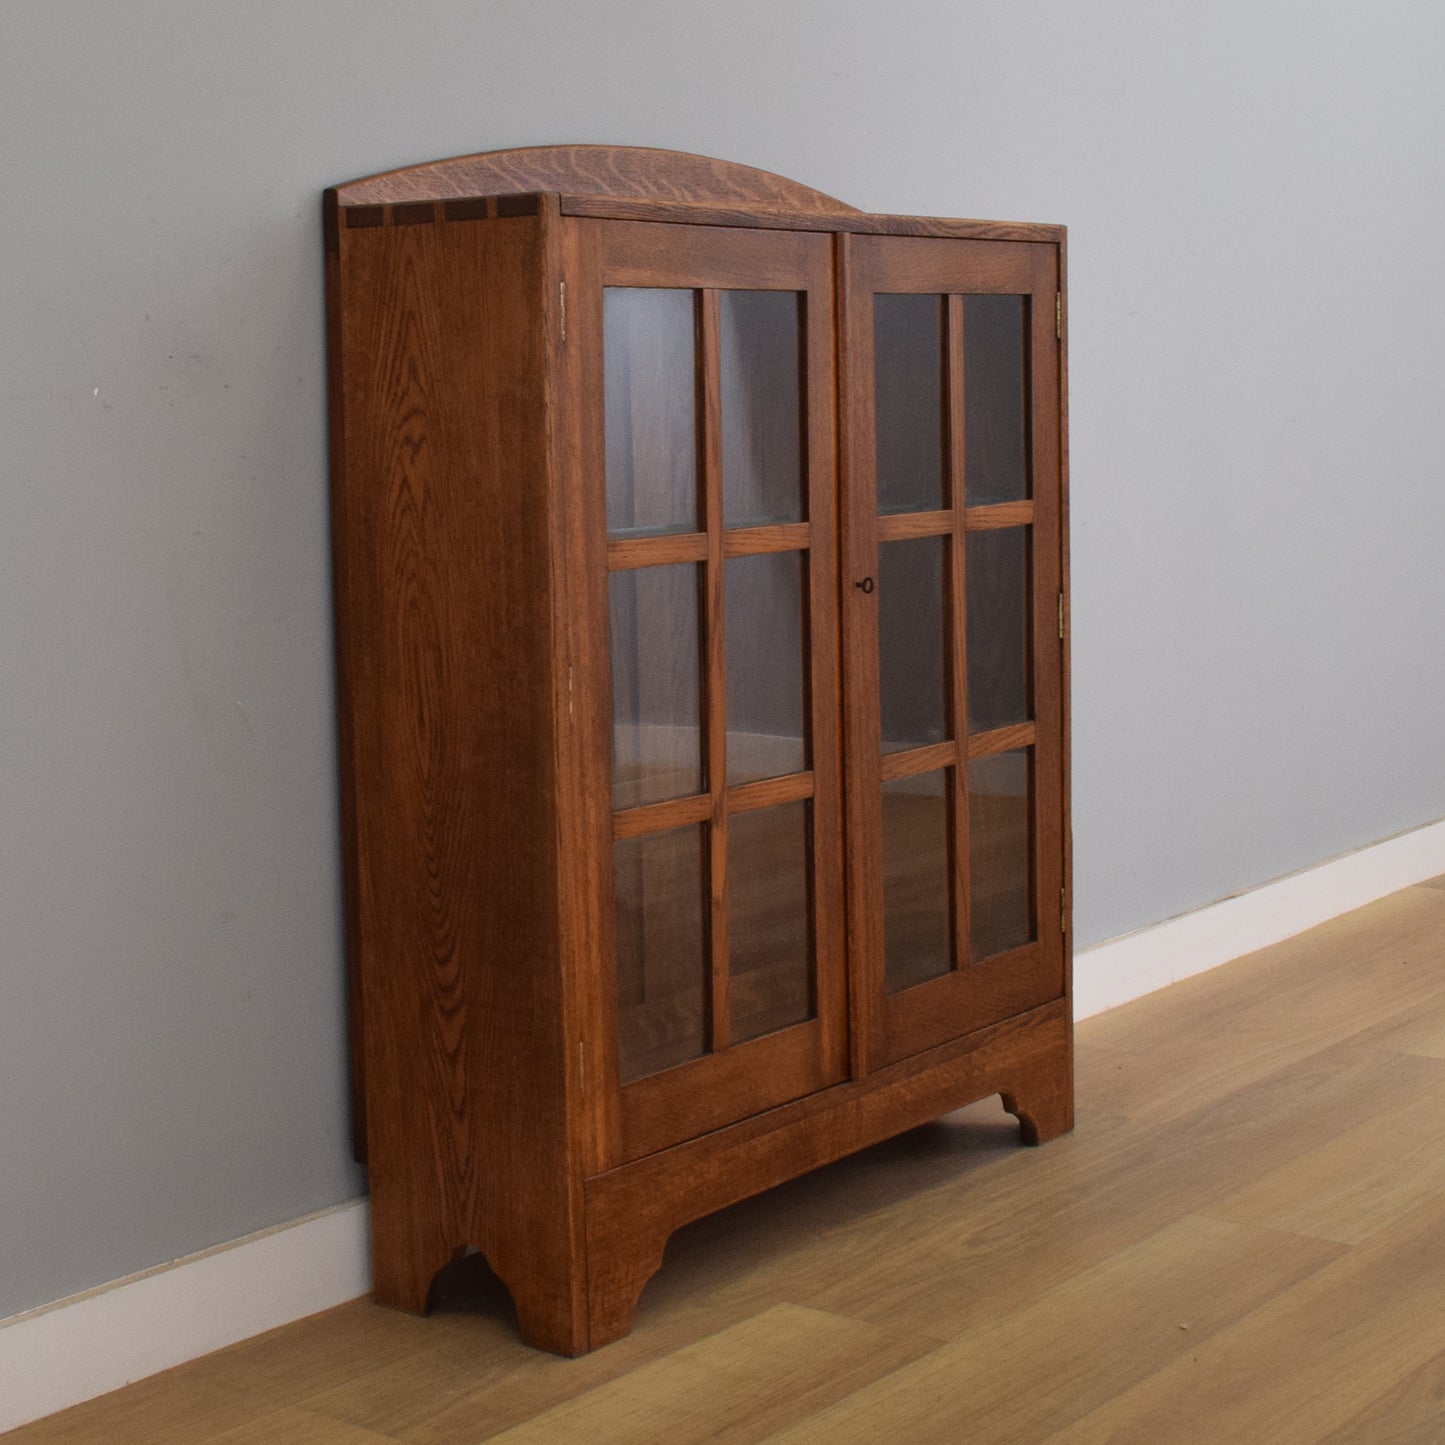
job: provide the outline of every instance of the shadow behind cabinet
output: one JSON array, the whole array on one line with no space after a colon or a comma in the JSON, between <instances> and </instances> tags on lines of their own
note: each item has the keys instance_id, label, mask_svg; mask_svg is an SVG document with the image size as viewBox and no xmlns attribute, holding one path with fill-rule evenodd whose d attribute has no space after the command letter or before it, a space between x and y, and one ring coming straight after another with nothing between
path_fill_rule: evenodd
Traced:
<instances>
[{"instance_id":1,"label":"shadow behind cabinet","mask_svg":"<svg viewBox=\"0 0 1445 1445\"><path fill-rule=\"evenodd\" d=\"M867 215L764 171L669 152L573 146L494 153L413 167L328 191L326 218L342 781L357 1134L370 1168L375 1289L381 1301L421 1311L436 1271L474 1245L510 1288L528 1342L575 1355L627 1333L636 1297L681 1223L994 1092L1036 1143L1073 1123L1069 992L1062 228Z\"/></svg>"}]
</instances>

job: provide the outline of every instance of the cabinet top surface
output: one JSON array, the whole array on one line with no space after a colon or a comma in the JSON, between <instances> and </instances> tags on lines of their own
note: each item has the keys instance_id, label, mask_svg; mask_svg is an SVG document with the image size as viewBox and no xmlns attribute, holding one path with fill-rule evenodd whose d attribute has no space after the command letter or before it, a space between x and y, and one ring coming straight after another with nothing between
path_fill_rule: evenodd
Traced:
<instances>
[{"instance_id":1,"label":"cabinet top surface","mask_svg":"<svg viewBox=\"0 0 1445 1445\"><path fill-rule=\"evenodd\" d=\"M499 150L414 165L341 184L328 192L328 202L344 210L466 201L509 196L557 194L563 215L780 228L1062 242L1063 226L870 214L795 181L753 167L686 153L653 148L576 145Z\"/></svg>"}]
</instances>

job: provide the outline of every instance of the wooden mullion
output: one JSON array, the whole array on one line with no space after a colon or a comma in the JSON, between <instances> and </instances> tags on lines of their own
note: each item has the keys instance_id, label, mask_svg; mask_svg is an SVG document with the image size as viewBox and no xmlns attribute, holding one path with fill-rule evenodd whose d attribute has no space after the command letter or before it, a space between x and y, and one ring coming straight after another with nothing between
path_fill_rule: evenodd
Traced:
<instances>
[{"instance_id":1,"label":"wooden mullion","mask_svg":"<svg viewBox=\"0 0 1445 1445\"><path fill-rule=\"evenodd\" d=\"M615 841L666 831L706 822L712 815L712 799L707 795L686 797L624 810L614 813L612 819L612 836Z\"/></svg>"},{"instance_id":2,"label":"wooden mullion","mask_svg":"<svg viewBox=\"0 0 1445 1445\"><path fill-rule=\"evenodd\" d=\"M607 566L609 571L638 569L644 567L703 562L708 554L708 540L706 534L698 532L618 539L609 542L607 548Z\"/></svg>"},{"instance_id":3,"label":"wooden mullion","mask_svg":"<svg viewBox=\"0 0 1445 1445\"><path fill-rule=\"evenodd\" d=\"M726 812L730 816L812 798L815 792L815 774L810 771L757 781L728 788L726 796Z\"/></svg>"},{"instance_id":4,"label":"wooden mullion","mask_svg":"<svg viewBox=\"0 0 1445 1445\"><path fill-rule=\"evenodd\" d=\"M1033 499L1013 502L990 504L966 509L964 516L964 525L967 531L991 530L1031 524L1035 521L1035 504Z\"/></svg>"},{"instance_id":5,"label":"wooden mullion","mask_svg":"<svg viewBox=\"0 0 1445 1445\"><path fill-rule=\"evenodd\" d=\"M967 757L971 759L980 758L1035 745L1037 734L1036 724L1032 721L1007 726L969 736L967 740Z\"/></svg>"},{"instance_id":6,"label":"wooden mullion","mask_svg":"<svg viewBox=\"0 0 1445 1445\"><path fill-rule=\"evenodd\" d=\"M945 377L946 381L948 496L952 504L948 619L951 656L953 735L958 741L967 737L967 609L966 605L965 486L964 312L962 295L949 294L947 300ZM970 845L968 771L965 757L960 754L952 773L952 828L954 969L964 968L970 960Z\"/></svg>"},{"instance_id":7,"label":"wooden mullion","mask_svg":"<svg viewBox=\"0 0 1445 1445\"><path fill-rule=\"evenodd\" d=\"M883 755L880 766L880 777L883 782L894 781L956 766L959 761L959 748L956 740L951 739L943 742Z\"/></svg>"},{"instance_id":8,"label":"wooden mullion","mask_svg":"<svg viewBox=\"0 0 1445 1445\"><path fill-rule=\"evenodd\" d=\"M811 529L808 523L802 522L733 529L726 532L723 538L723 555L727 558L808 549L811 543Z\"/></svg>"},{"instance_id":9,"label":"wooden mullion","mask_svg":"<svg viewBox=\"0 0 1445 1445\"><path fill-rule=\"evenodd\" d=\"M720 299L715 289L701 291L700 332L699 414L701 422L700 451L706 545L705 615L704 638L707 773L711 804L709 834L710 892L709 960L711 991L709 1042L711 1053L723 1052L729 1043L727 908L726 696L725 586L720 375Z\"/></svg>"},{"instance_id":10,"label":"wooden mullion","mask_svg":"<svg viewBox=\"0 0 1445 1445\"><path fill-rule=\"evenodd\" d=\"M955 517L952 509L936 510L938 511L885 514L877 518L877 537L880 542L886 542L949 535L955 531Z\"/></svg>"}]
</instances>

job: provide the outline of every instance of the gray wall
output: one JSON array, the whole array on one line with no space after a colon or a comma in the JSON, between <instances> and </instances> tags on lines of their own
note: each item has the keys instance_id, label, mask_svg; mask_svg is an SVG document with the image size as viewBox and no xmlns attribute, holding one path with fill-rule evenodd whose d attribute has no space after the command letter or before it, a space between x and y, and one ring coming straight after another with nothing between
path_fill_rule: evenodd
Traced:
<instances>
[{"instance_id":1,"label":"gray wall","mask_svg":"<svg viewBox=\"0 0 1445 1445\"><path fill-rule=\"evenodd\" d=\"M628 4L253 0L244 4L9 0L0 10L0 810L0 1316L356 1194L363 1181L347 1159L327 571L319 193L324 184L407 162L508 144L610 140L696 150L776 169L868 208L1060 221L1071 225L1078 932L1096 942L1444 814L1441 536L1445 536L1445 290L1439 283L1445 8L1417 3L1028 3L642 0Z\"/></svg>"}]
</instances>

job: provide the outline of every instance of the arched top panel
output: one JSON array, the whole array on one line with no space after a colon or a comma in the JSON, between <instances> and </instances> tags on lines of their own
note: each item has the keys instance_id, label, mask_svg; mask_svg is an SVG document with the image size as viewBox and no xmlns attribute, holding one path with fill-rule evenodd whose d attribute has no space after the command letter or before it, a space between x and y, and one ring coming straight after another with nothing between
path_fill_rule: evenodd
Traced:
<instances>
[{"instance_id":1,"label":"arched top panel","mask_svg":"<svg viewBox=\"0 0 1445 1445\"><path fill-rule=\"evenodd\" d=\"M541 192L687 202L705 205L755 207L813 214L853 213L857 209L807 186L757 168L687 153L655 148L573 145L498 150L415 165L352 181L336 188L336 200L343 207Z\"/></svg>"}]
</instances>

